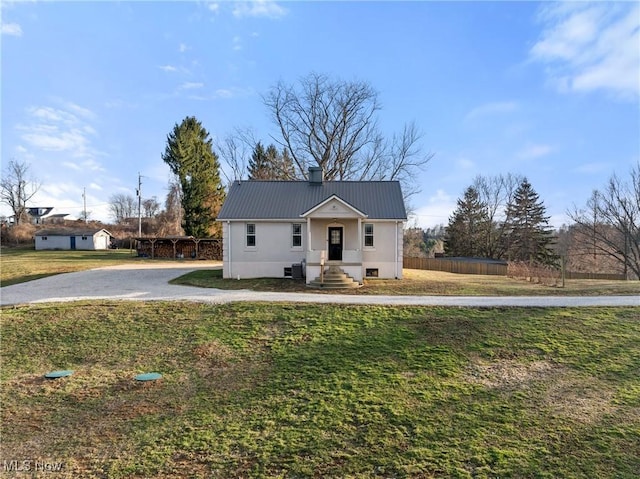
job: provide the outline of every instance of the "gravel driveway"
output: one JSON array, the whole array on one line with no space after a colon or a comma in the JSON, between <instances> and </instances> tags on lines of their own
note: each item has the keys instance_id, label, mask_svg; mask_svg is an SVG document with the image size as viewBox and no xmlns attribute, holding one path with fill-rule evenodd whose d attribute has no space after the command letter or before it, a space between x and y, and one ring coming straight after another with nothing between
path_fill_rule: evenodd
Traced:
<instances>
[{"instance_id":1,"label":"gravel driveway","mask_svg":"<svg viewBox=\"0 0 640 479\"><path fill-rule=\"evenodd\" d=\"M329 294L258 292L246 290L223 290L167 284L170 280L194 270L220 268L220 263L203 262L186 266L180 263L153 263L115 266L52 276L37 280L0 288L0 304L4 306L11 305L101 299L146 301L157 300L179 300L212 303L223 303L237 301L301 302L357 304L464 306L516 306L539 307L600 306L640 306L640 296L600 296L580 297L558 296L549 297L531 296L506 297L408 296L368 296Z\"/></svg>"}]
</instances>

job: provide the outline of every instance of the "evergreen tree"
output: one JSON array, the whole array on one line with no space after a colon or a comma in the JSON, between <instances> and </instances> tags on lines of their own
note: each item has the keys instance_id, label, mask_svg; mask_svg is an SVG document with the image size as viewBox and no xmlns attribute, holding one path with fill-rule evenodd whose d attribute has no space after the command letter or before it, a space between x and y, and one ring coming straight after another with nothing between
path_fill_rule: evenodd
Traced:
<instances>
[{"instance_id":1,"label":"evergreen tree","mask_svg":"<svg viewBox=\"0 0 640 479\"><path fill-rule=\"evenodd\" d=\"M457 207L449 221L446 231L444 243L445 254L449 256L482 257L486 255L485 241L486 235L486 230L490 225L486 205L480 200L478 192L474 187L468 187L465 191L463 198L458 199L457 203Z\"/></svg>"},{"instance_id":2,"label":"evergreen tree","mask_svg":"<svg viewBox=\"0 0 640 479\"><path fill-rule=\"evenodd\" d=\"M250 180L289 180L294 178L295 172L292 161L285 148L280 154L275 145L271 144L265 149L259 141L255 147L247 168Z\"/></svg>"},{"instance_id":3,"label":"evergreen tree","mask_svg":"<svg viewBox=\"0 0 640 479\"><path fill-rule=\"evenodd\" d=\"M218 158L212 149L212 141L207 131L195 117L186 117L180 125L176 124L167 138L167 144L162 159L167 163L179 182L181 191L181 200L183 212L183 227L186 235L202 238L218 235L220 227L214 222L225 196L225 191L220 179L220 174Z\"/></svg>"},{"instance_id":4,"label":"evergreen tree","mask_svg":"<svg viewBox=\"0 0 640 479\"><path fill-rule=\"evenodd\" d=\"M261 142L258 142L255 147L248 165L249 180L265 180L270 179L271 170L269 162L266 155L266 152Z\"/></svg>"},{"instance_id":5,"label":"evergreen tree","mask_svg":"<svg viewBox=\"0 0 640 479\"><path fill-rule=\"evenodd\" d=\"M267 156L272 162L272 173L273 179L282 180L290 180L295 179L295 171L293 162L286 148L283 149L281 153L279 153L275 145L271 144L267 149Z\"/></svg>"},{"instance_id":6,"label":"evergreen tree","mask_svg":"<svg viewBox=\"0 0 640 479\"><path fill-rule=\"evenodd\" d=\"M509 260L552 265L556 263L557 257L552 248L554 240L553 231L548 225L549 216L545 216L546 208L528 180L524 178L517 189L511 202L508 204L503 239Z\"/></svg>"}]
</instances>

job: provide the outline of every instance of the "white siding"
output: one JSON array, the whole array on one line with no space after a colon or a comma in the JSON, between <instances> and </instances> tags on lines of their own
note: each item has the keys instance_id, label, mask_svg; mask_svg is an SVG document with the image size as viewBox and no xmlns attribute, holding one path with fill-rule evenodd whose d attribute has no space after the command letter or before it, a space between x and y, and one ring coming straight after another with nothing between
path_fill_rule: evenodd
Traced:
<instances>
[{"instance_id":1,"label":"white siding","mask_svg":"<svg viewBox=\"0 0 640 479\"><path fill-rule=\"evenodd\" d=\"M361 225L362 231L358 232L358 220L351 218L311 218L311 252L307 256L307 244L308 240L306 220L294 220L283 222L253 221L232 221L223 223L223 278L233 278L284 277L284 268L308 258L319 257L319 252L327 249L328 226L344 226L344 259L346 264L341 266L343 270L360 282L365 277L367 268L378 269L378 278L402 278L402 237L403 231L401 222L363 219ZM302 247L294 248L292 244L292 223L302 223ZM367 222L374 225L374 247L364 247L364 226ZM255 224L256 246L246 247L246 223ZM320 274L320 266L307 264L307 282L312 280ZM361 263L350 260L351 256L362 259Z\"/></svg>"},{"instance_id":2,"label":"white siding","mask_svg":"<svg viewBox=\"0 0 640 479\"><path fill-rule=\"evenodd\" d=\"M403 246L402 237L402 223L398 223L394 221L380 222L382 221L369 221L365 220L363 223L363 245L364 243L364 223L374 224L374 247L363 247L363 257L362 274L366 276L366 269L371 268L378 269L379 278L402 278L402 250Z\"/></svg>"},{"instance_id":3,"label":"white siding","mask_svg":"<svg viewBox=\"0 0 640 479\"><path fill-rule=\"evenodd\" d=\"M35 236L35 250L42 250L53 249L70 250L70 236Z\"/></svg>"},{"instance_id":4,"label":"white siding","mask_svg":"<svg viewBox=\"0 0 640 479\"><path fill-rule=\"evenodd\" d=\"M110 236L104 233L99 233L94 236L93 247L93 249L98 250L100 250L109 249L110 243Z\"/></svg>"},{"instance_id":5,"label":"white siding","mask_svg":"<svg viewBox=\"0 0 640 479\"><path fill-rule=\"evenodd\" d=\"M223 277L228 278L238 278L283 277L285 267L290 267L295 263L299 263L304 259L307 245L306 234L306 223L302 220L292 220L288 222L275 222L245 221L224 222L223 227ZM302 247L292 247L292 223L302 224ZM255 231L256 243L255 247L246 247L246 223L255 224Z\"/></svg>"},{"instance_id":6,"label":"white siding","mask_svg":"<svg viewBox=\"0 0 640 479\"><path fill-rule=\"evenodd\" d=\"M35 250L71 250L72 238L75 238L75 250L104 250L109 248L110 236L104 230L91 235L77 235L71 234L67 235L53 234L55 235L35 236Z\"/></svg>"}]
</instances>

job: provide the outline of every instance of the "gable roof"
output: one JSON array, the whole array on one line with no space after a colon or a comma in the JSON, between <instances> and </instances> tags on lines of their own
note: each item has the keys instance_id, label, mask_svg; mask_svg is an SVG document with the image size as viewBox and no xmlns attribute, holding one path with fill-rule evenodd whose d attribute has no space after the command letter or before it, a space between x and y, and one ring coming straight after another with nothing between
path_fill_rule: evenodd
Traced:
<instances>
[{"instance_id":1,"label":"gable roof","mask_svg":"<svg viewBox=\"0 0 640 479\"><path fill-rule=\"evenodd\" d=\"M233 182L218 216L218 220L296 219L333 196L337 197L365 215L370 219L383 219L406 220L406 213L399 181L326 181L321 184L311 184L307 181L262 181L253 180Z\"/></svg>"},{"instance_id":2,"label":"gable roof","mask_svg":"<svg viewBox=\"0 0 640 479\"><path fill-rule=\"evenodd\" d=\"M340 198L334 194L320 203L316 205L309 210L300 215L301 217L305 217L309 216L327 204L335 200L336 202L340 203L353 212L358 216L367 217L367 215Z\"/></svg>"}]
</instances>

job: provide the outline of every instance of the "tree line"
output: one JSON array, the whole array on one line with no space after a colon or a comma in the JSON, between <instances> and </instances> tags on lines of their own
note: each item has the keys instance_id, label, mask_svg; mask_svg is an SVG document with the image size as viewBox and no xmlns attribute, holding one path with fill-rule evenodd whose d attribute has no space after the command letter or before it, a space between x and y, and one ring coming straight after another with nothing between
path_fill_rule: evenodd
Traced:
<instances>
[{"instance_id":1,"label":"tree line","mask_svg":"<svg viewBox=\"0 0 640 479\"><path fill-rule=\"evenodd\" d=\"M590 269L595 272L603 268L620 270L627 277L640 277L640 163L632 167L628 179L614 174L601 189L595 189L583 208L575 206L567 212L572 224L556 231L550 226L544 203L526 177L511 174L494 176L477 176L460 197L445 229L444 239L444 254L453 257L473 257L525 262L530 264L557 267L561 258L578 270Z\"/></svg>"}]
</instances>

